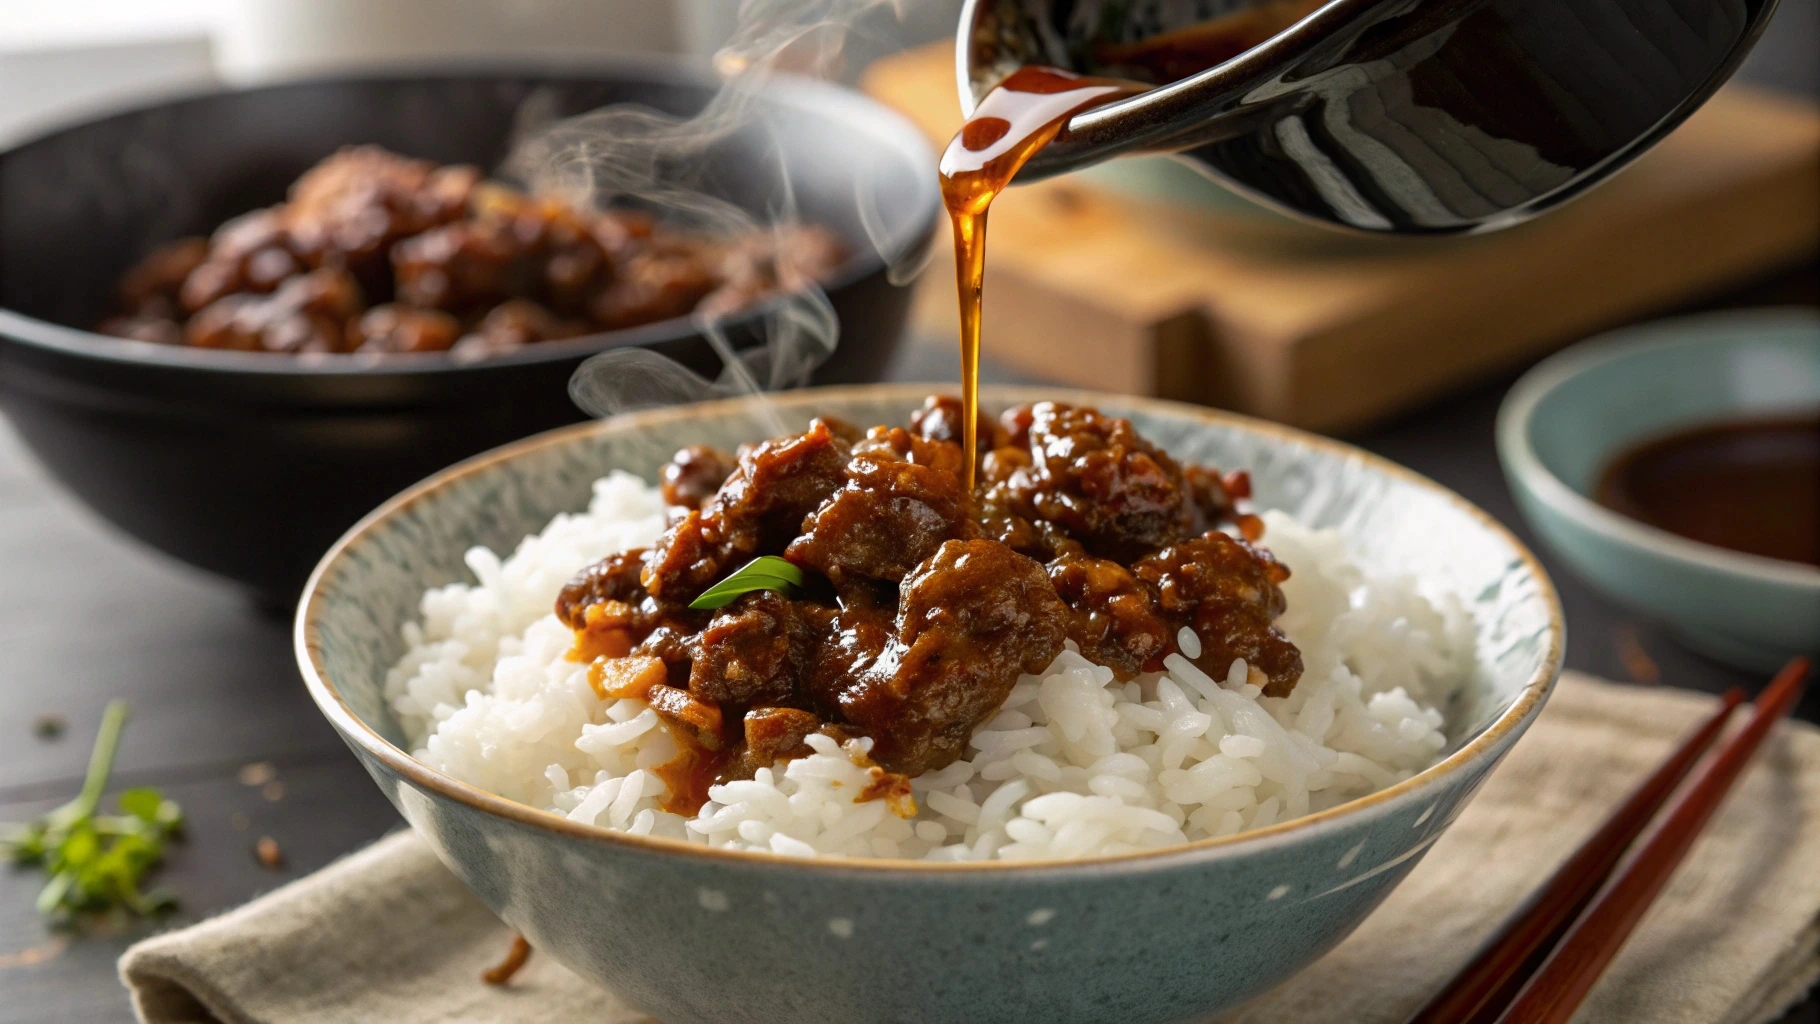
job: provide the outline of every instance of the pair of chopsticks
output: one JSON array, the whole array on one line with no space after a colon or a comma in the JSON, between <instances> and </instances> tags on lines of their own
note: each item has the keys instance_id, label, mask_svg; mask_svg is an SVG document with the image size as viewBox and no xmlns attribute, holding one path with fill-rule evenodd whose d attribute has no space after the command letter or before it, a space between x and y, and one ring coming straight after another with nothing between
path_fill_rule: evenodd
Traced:
<instances>
[{"instance_id":1,"label":"pair of chopsticks","mask_svg":"<svg viewBox=\"0 0 1820 1024\"><path fill-rule=\"evenodd\" d=\"M1723 744L1662 817L1660 825L1639 845L1634 842L1717 738L1744 695L1737 687L1724 695L1721 708L1683 743L1551 877L1446 987L1411 1017L1408 1024L1565 1024L1634 929L1773 726L1799 700L1808 672L1808 659L1797 657L1781 670L1755 702L1751 720ZM1634 844L1637 849L1619 866L1620 861Z\"/></svg>"}]
</instances>

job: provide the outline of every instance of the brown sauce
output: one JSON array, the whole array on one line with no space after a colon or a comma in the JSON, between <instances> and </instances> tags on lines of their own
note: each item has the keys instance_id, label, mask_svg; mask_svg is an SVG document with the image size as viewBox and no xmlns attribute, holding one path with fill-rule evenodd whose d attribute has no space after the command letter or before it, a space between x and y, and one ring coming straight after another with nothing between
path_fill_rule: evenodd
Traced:
<instances>
[{"instance_id":1,"label":"brown sauce","mask_svg":"<svg viewBox=\"0 0 1820 1024\"><path fill-rule=\"evenodd\" d=\"M722 773L731 757L705 750L693 743L679 741L680 750L677 756L655 767L652 772L667 786L667 795L660 806L664 811L688 816L693 815L709 800L709 788L723 780Z\"/></svg>"},{"instance_id":2,"label":"brown sauce","mask_svg":"<svg viewBox=\"0 0 1820 1024\"><path fill-rule=\"evenodd\" d=\"M942 154L940 170L943 197L953 225L959 303L964 431L963 452L976 451L978 369L987 215L991 202L1035 153L1054 139L1066 121L1075 114L1142 90L1143 85L1085 77L1052 68L1031 66L1019 69L988 93ZM966 466L965 487L973 490L975 468L971 459Z\"/></svg>"},{"instance_id":3,"label":"brown sauce","mask_svg":"<svg viewBox=\"0 0 1820 1024\"><path fill-rule=\"evenodd\" d=\"M1820 566L1820 414L1714 423L1653 439L1622 452L1602 471L1595 493L1597 502L1630 518L1696 541L1753 555Z\"/></svg>"}]
</instances>

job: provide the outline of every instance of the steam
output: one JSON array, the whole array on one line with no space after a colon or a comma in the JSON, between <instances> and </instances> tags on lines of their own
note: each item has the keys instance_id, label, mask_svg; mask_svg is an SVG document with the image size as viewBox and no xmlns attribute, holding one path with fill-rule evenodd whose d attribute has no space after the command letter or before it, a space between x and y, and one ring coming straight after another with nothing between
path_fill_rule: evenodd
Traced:
<instances>
[{"instance_id":1,"label":"steam","mask_svg":"<svg viewBox=\"0 0 1820 1024\"><path fill-rule=\"evenodd\" d=\"M708 235L752 234L796 220L797 202L782 147L742 145L743 160L732 162L737 179L726 178L729 162L710 155L740 132L773 139L759 96L770 78L781 72L830 77L841 73L849 36L874 19L900 16L899 0L742 0L735 34L713 59L724 85L698 114L684 119L638 105L616 105L533 129L541 114L532 103L521 114L522 137L505 169L538 192L553 194L583 209L630 203L649 210L662 220ZM700 316L696 324L720 360L719 374L712 380L649 348L625 347L598 354L579 367L570 383L571 396L586 412L598 416L715 398L757 394L803 385L838 344L838 321L826 294L811 281L762 301L752 325L764 343L738 350L723 316ZM890 263L893 282L913 276L927 252L888 253L878 198L862 185L855 197L860 224ZM763 425L773 435L786 430L768 403L759 403Z\"/></svg>"}]
</instances>

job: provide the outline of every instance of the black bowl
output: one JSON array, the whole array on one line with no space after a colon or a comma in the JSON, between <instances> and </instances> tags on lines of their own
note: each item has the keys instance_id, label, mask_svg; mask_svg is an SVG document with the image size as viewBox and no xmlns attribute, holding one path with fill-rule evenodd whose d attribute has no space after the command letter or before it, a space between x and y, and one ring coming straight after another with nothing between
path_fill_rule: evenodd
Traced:
<instances>
[{"instance_id":1,"label":"black bowl","mask_svg":"<svg viewBox=\"0 0 1820 1024\"><path fill-rule=\"evenodd\" d=\"M617 61L551 72L457 70L306 81L181 99L70 127L0 153L0 402L23 439L57 479L112 524L171 556L245 585L262 600L288 607L321 552L361 515L404 486L467 456L584 417L566 395L571 372L591 354L616 346L647 346L713 376L719 365L692 320L680 319L594 337L540 344L483 363L462 365L442 354L395 357L378 363L349 355L306 364L292 357L166 347L102 336L87 330L106 310L119 274L156 242L207 231L233 215L278 201L298 174L345 143L375 143L417 158L497 167L527 99L562 116L630 100L677 115L698 111L716 88L709 73L671 64ZM705 188L761 212L763 167L788 168L800 218L835 230L856 253L826 285L843 331L837 351L815 374L817 384L876 380L900 339L909 304L908 281L893 279L881 250L901 257L925 247L939 211L933 156L914 127L870 100L838 87L803 80L767 85L757 106L766 127L735 132L712 148L702 162ZM736 346L758 343L760 311L749 311L724 325Z\"/></svg>"}]
</instances>

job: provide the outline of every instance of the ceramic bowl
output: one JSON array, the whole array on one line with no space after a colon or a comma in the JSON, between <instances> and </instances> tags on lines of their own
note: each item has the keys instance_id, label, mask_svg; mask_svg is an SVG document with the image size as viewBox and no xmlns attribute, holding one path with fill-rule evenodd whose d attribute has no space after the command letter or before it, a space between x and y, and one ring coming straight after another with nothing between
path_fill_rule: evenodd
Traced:
<instances>
[{"instance_id":1,"label":"ceramic bowl","mask_svg":"<svg viewBox=\"0 0 1820 1024\"><path fill-rule=\"evenodd\" d=\"M488 794L431 770L410 757L382 693L386 670L404 651L399 628L415 617L423 589L466 578L462 552L477 544L505 552L560 511L584 508L592 480L615 467L650 477L684 443L731 445L763 435L746 401L683 407L556 430L460 464L399 495L352 530L319 565L297 615L297 654L312 695L388 797L458 876L539 949L665 1023L893 1021L1161 1022L1199 1020L1279 984L1347 935L1418 862L1540 710L1559 668L1564 633L1555 591L1539 565L1507 531L1461 498L1408 471L1337 442L1206 409L1125 397L1028 389L986 389L990 408L1054 397L1130 416L1146 435L1185 458L1250 469L1260 502L1349 533L1368 557L1459 593L1477 616L1477 668L1449 713L1449 746L1441 763L1389 789L1320 813L1246 834L1145 853L1060 863L933 864L915 861L814 861L725 851L587 826ZM927 388L877 386L795 392L774 401L784 422L800 427L814 413L832 413L855 423L903 422Z\"/></svg>"},{"instance_id":2,"label":"ceramic bowl","mask_svg":"<svg viewBox=\"0 0 1820 1024\"><path fill-rule=\"evenodd\" d=\"M1576 572L1611 599L1667 624L1689 646L1723 662L1754 671L1773 671L1793 655L1820 650L1820 568L1739 553L1676 536L1610 511L1589 498L1604 466L1619 452L1643 440L1704 423L1755 416L1820 411L1820 315L1795 310L1682 318L1625 330L1569 349L1539 364L1513 387L1500 410L1496 440L1506 478L1523 514L1546 545Z\"/></svg>"}]
</instances>

